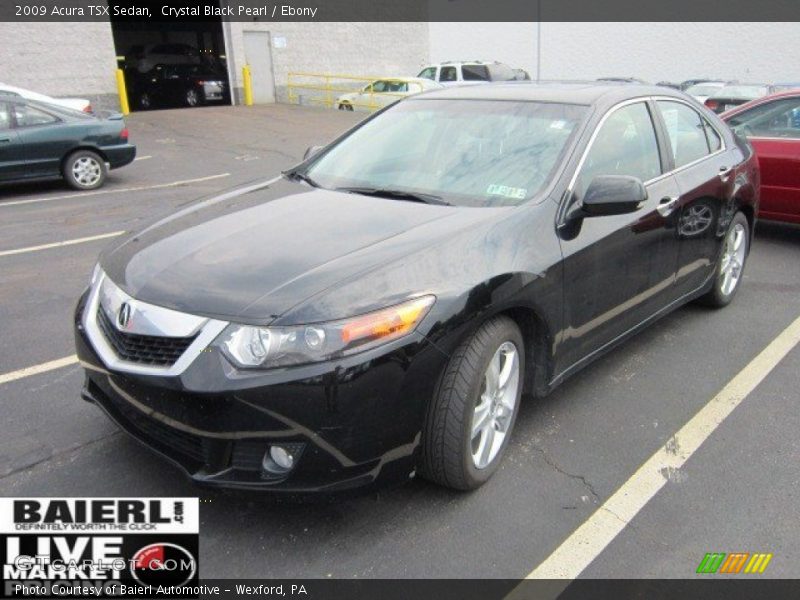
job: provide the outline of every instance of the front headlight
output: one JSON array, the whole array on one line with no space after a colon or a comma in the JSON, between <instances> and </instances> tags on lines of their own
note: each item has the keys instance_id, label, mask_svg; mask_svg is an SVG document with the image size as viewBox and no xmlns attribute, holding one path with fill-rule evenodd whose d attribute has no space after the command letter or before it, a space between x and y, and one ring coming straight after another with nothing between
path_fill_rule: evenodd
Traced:
<instances>
[{"instance_id":1,"label":"front headlight","mask_svg":"<svg viewBox=\"0 0 800 600\"><path fill-rule=\"evenodd\" d=\"M435 300L435 296L423 296L398 305L370 313L346 319L322 323L284 327L262 327L231 324L220 334L215 343L234 364L243 368L269 368L323 361L363 351L402 337L412 332L430 309Z\"/></svg>"}]
</instances>

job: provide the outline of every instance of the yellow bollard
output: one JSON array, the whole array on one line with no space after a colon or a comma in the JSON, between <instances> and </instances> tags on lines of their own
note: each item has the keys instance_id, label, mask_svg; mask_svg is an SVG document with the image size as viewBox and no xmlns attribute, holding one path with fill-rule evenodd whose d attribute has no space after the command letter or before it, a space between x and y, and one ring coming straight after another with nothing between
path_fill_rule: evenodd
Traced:
<instances>
[{"instance_id":1,"label":"yellow bollard","mask_svg":"<svg viewBox=\"0 0 800 600\"><path fill-rule=\"evenodd\" d=\"M250 68L247 64L242 67L244 94L244 104L247 106L252 106L253 104L252 82Z\"/></svg>"},{"instance_id":2,"label":"yellow bollard","mask_svg":"<svg viewBox=\"0 0 800 600\"><path fill-rule=\"evenodd\" d=\"M130 111L124 73L122 69L116 69L116 79L120 104L121 111L123 115L128 115Z\"/></svg>"}]
</instances>

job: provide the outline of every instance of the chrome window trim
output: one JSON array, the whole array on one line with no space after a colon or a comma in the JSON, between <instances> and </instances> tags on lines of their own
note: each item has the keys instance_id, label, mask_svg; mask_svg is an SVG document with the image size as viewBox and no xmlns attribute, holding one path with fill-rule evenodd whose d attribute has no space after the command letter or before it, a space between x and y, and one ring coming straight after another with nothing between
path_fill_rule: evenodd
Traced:
<instances>
[{"instance_id":1,"label":"chrome window trim","mask_svg":"<svg viewBox=\"0 0 800 600\"><path fill-rule=\"evenodd\" d=\"M779 141L800 143L800 137L782 137L760 136L747 136L747 140L770 141Z\"/></svg>"},{"instance_id":2,"label":"chrome window trim","mask_svg":"<svg viewBox=\"0 0 800 600\"><path fill-rule=\"evenodd\" d=\"M142 375L177 376L183 373L192 363L216 338L227 326L229 322L186 314L186 319L183 324L194 323L194 331L198 332L195 339L176 362L168 367L137 364L120 359L97 324L97 313L100 308L101 291L105 282L114 285L113 295L120 302L128 302L139 310L143 310L152 315L160 315L156 320L163 327L172 313L180 312L136 300L115 285L102 271L90 291L82 317L82 322L92 347L109 370ZM161 328L161 335L168 337L179 337L166 335L168 333ZM158 333L148 333L144 335L158 335Z\"/></svg>"},{"instance_id":3,"label":"chrome window trim","mask_svg":"<svg viewBox=\"0 0 800 600\"><path fill-rule=\"evenodd\" d=\"M590 151L600 130L610 116L618 110L632 104L642 103L646 105L648 101L656 102L660 100L674 101L685 105L693 110L710 125L719 136L721 141L721 147L716 151L679 167L674 168L642 183L646 187L669 176L673 175L720 154L728 150L725 138L715 124L705 117L691 103L679 98L668 96L644 96L622 101L609 108L597 124L577 165L574 173L566 189L565 197L570 197L574 189L575 184ZM657 138L658 133L653 122L654 132Z\"/></svg>"}]
</instances>

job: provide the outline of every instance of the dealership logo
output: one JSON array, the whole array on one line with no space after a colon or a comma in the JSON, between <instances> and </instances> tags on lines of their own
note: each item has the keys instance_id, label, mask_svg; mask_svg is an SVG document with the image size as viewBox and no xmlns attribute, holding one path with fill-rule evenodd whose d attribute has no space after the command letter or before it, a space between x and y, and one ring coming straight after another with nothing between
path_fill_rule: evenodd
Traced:
<instances>
[{"instance_id":1,"label":"dealership logo","mask_svg":"<svg viewBox=\"0 0 800 600\"><path fill-rule=\"evenodd\" d=\"M134 554L130 570L134 579L145 585L157 586L161 585L174 586L182 586L191 581L196 572L196 560L188 550L179 545L171 543L154 543L143 547Z\"/></svg>"},{"instance_id":2,"label":"dealership logo","mask_svg":"<svg viewBox=\"0 0 800 600\"><path fill-rule=\"evenodd\" d=\"M759 574L764 573L773 556L773 553L706 553L700 564L699 564L695 573L702 574L737 574L741 573L750 574Z\"/></svg>"},{"instance_id":3,"label":"dealership logo","mask_svg":"<svg viewBox=\"0 0 800 600\"><path fill-rule=\"evenodd\" d=\"M132 315L132 310L131 305L127 302L123 302L119 309L117 316L117 323L120 329L127 329L130 323Z\"/></svg>"}]
</instances>

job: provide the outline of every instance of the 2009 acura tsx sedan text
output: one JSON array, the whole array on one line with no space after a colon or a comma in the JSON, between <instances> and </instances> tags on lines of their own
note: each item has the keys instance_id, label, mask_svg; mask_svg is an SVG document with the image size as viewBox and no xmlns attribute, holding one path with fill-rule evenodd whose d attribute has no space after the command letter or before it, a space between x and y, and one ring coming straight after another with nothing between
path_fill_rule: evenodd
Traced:
<instances>
[{"instance_id":1,"label":"2009 acura tsx sedan text","mask_svg":"<svg viewBox=\"0 0 800 600\"><path fill-rule=\"evenodd\" d=\"M440 90L403 100L369 118L279 178L229 192L191 206L130 237L102 256L74 315L78 353L87 375L83 397L97 404L125 430L183 468L197 482L219 486L294 491L329 491L404 480L417 474L453 488L472 489L484 483L498 467L506 450L523 395L541 396L620 341L684 303L698 298L714 307L729 304L740 285L757 212L759 175L751 147L688 96L663 88L606 84L500 84Z\"/></svg>"}]
</instances>

